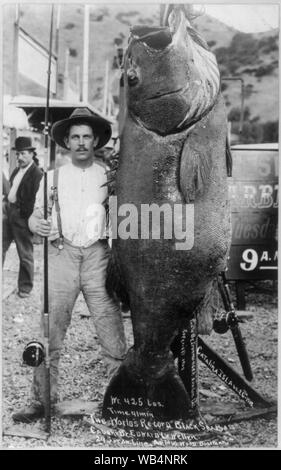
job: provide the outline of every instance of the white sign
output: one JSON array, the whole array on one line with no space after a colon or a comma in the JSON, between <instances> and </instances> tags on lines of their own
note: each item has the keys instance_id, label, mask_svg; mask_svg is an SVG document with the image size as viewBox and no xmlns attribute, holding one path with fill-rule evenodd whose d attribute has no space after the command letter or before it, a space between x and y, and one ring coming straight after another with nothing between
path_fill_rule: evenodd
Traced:
<instances>
[{"instance_id":1,"label":"white sign","mask_svg":"<svg viewBox=\"0 0 281 470\"><path fill-rule=\"evenodd\" d=\"M19 32L18 51L18 71L27 78L47 89L48 65L49 55L47 50L20 28ZM56 94L57 62L56 57L52 57L51 64L50 92Z\"/></svg>"}]
</instances>

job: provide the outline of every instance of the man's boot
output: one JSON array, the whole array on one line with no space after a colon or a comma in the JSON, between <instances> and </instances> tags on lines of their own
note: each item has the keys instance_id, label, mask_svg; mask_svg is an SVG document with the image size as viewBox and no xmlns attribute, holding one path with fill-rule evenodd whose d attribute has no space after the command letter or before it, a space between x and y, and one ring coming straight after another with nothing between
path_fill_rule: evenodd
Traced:
<instances>
[{"instance_id":1,"label":"man's boot","mask_svg":"<svg viewBox=\"0 0 281 470\"><path fill-rule=\"evenodd\" d=\"M18 412L13 413L12 418L14 422L18 422L29 423L37 419L44 417L44 406L41 404L32 404L32 405L21 408Z\"/></svg>"}]
</instances>

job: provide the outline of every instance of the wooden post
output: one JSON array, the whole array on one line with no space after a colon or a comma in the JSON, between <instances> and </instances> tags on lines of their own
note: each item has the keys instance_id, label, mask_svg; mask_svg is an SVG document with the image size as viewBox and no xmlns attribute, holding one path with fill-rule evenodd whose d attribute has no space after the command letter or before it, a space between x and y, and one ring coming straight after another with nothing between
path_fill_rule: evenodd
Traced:
<instances>
[{"instance_id":1,"label":"wooden post","mask_svg":"<svg viewBox=\"0 0 281 470\"><path fill-rule=\"evenodd\" d=\"M83 69L82 90L82 101L87 102L88 100L88 87L89 65L89 27L90 9L89 11L90 6L85 4L84 9L84 46L83 65Z\"/></svg>"},{"instance_id":2,"label":"wooden post","mask_svg":"<svg viewBox=\"0 0 281 470\"><path fill-rule=\"evenodd\" d=\"M16 5L15 17L14 30L13 56L12 73L12 97L15 97L18 93L18 53L19 31L20 9L20 5ZM17 132L15 128L10 128L10 140L9 163L9 177L16 166L16 157L15 153L12 149L14 146L15 140L17 136Z\"/></svg>"},{"instance_id":3,"label":"wooden post","mask_svg":"<svg viewBox=\"0 0 281 470\"><path fill-rule=\"evenodd\" d=\"M65 60L64 79L64 90L63 97L64 95L64 100L67 100L68 98L69 79L69 48L67 48L65 52Z\"/></svg>"},{"instance_id":4,"label":"wooden post","mask_svg":"<svg viewBox=\"0 0 281 470\"><path fill-rule=\"evenodd\" d=\"M55 53L58 59L59 53L59 33L60 21L61 5L58 5L57 8L57 19L56 23L55 42ZM57 97L58 93L58 79L59 75L58 70L58 65L57 63L56 78L56 94L54 94L54 97Z\"/></svg>"},{"instance_id":5,"label":"wooden post","mask_svg":"<svg viewBox=\"0 0 281 470\"><path fill-rule=\"evenodd\" d=\"M103 113L105 116L107 112L108 96L108 87L109 69L109 62L110 61L106 60L105 71L105 75L104 92L103 109Z\"/></svg>"},{"instance_id":6,"label":"wooden post","mask_svg":"<svg viewBox=\"0 0 281 470\"><path fill-rule=\"evenodd\" d=\"M19 5L16 5L15 19L14 28L14 34L13 55L13 61L12 68L13 72L12 77L12 96L15 97L18 93L18 51L19 31L19 27L20 9Z\"/></svg>"},{"instance_id":7,"label":"wooden post","mask_svg":"<svg viewBox=\"0 0 281 470\"><path fill-rule=\"evenodd\" d=\"M15 141L17 137L17 130L14 128L10 128L10 141L9 160L9 178L16 167L16 155L14 150L11 149L14 147Z\"/></svg>"},{"instance_id":8,"label":"wooden post","mask_svg":"<svg viewBox=\"0 0 281 470\"><path fill-rule=\"evenodd\" d=\"M78 96L79 101L82 101L81 83L80 78L80 67L78 64L75 69L76 71L76 85Z\"/></svg>"},{"instance_id":9,"label":"wooden post","mask_svg":"<svg viewBox=\"0 0 281 470\"><path fill-rule=\"evenodd\" d=\"M244 287L244 282L242 281L236 281L235 284L236 290L237 306L237 310L245 310L246 308L245 294Z\"/></svg>"},{"instance_id":10,"label":"wooden post","mask_svg":"<svg viewBox=\"0 0 281 470\"><path fill-rule=\"evenodd\" d=\"M118 130L119 136L121 136L123 129L125 120L126 112L125 94L124 83L124 77L122 73L120 80L119 87L119 103L118 122Z\"/></svg>"}]
</instances>

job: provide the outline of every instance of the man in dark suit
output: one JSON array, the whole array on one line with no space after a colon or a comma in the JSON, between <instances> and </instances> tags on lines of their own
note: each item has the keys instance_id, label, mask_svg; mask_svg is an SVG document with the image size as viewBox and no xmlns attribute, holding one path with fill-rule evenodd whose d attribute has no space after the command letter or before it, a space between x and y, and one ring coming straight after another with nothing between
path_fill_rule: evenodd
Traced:
<instances>
[{"instance_id":1,"label":"man in dark suit","mask_svg":"<svg viewBox=\"0 0 281 470\"><path fill-rule=\"evenodd\" d=\"M29 137L18 137L15 142L15 147L18 166L13 172L10 178L10 184L11 188L9 192L3 213L3 255L2 262L4 263L6 253L12 241L15 241L20 261L20 267L18 279L18 295L23 298L28 297L33 286L34 265L33 252L33 236L28 227L28 219L33 211L36 193L42 176L42 172L33 160L36 155L35 150Z\"/></svg>"}]
</instances>

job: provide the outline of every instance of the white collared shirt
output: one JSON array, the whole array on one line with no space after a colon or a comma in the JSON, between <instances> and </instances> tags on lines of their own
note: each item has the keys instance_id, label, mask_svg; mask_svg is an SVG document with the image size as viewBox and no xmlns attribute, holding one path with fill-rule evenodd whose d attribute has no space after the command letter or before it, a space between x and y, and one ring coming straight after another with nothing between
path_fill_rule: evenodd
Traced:
<instances>
[{"instance_id":1,"label":"white collared shirt","mask_svg":"<svg viewBox=\"0 0 281 470\"><path fill-rule=\"evenodd\" d=\"M31 161L31 163L25 167L23 168L19 168L19 170L15 176L13 180L12 186L9 192L8 197L9 202L14 203L16 203L16 197L17 191L24 175L31 166L33 163L33 161Z\"/></svg>"},{"instance_id":2,"label":"white collared shirt","mask_svg":"<svg viewBox=\"0 0 281 470\"><path fill-rule=\"evenodd\" d=\"M87 247L91 245L99 239L106 237L106 212L103 204L107 199L108 192L106 186L102 187L107 181L106 168L99 163L94 163L86 169L82 169L70 163L59 168L58 185L58 198L60 209L63 236L71 242L74 246ZM58 238L59 234L55 206L52 202L52 191L54 170L48 171L48 189L49 203L52 208L51 212L52 228L50 238L52 240ZM43 216L43 196L44 178L42 178L39 189L37 193L34 209L39 211Z\"/></svg>"}]
</instances>

